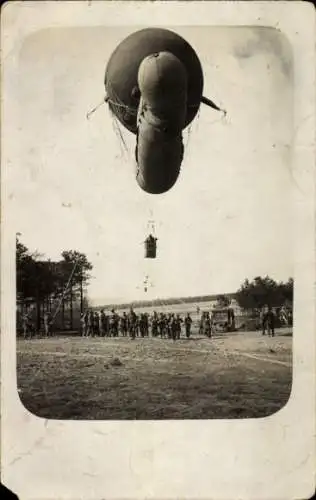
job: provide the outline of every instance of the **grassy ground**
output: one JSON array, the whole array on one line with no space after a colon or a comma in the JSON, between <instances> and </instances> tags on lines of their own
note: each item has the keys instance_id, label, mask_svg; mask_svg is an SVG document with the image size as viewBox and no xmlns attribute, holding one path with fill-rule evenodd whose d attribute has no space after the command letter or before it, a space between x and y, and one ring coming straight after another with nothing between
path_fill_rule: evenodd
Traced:
<instances>
[{"instance_id":1,"label":"grassy ground","mask_svg":"<svg viewBox=\"0 0 316 500\"><path fill-rule=\"evenodd\" d=\"M48 339L18 340L17 349L19 395L24 405L32 412L41 417L59 419L171 419L264 417L280 409L287 401L291 392L292 369L292 339L289 330L277 331L275 338L262 337L259 332L222 334L211 340L194 336L191 340L182 339L175 343L166 339L149 338L132 341L128 338L106 339L94 338L90 339L57 337ZM119 358L121 364L115 365L114 358Z\"/></svg>"}]
</instances>

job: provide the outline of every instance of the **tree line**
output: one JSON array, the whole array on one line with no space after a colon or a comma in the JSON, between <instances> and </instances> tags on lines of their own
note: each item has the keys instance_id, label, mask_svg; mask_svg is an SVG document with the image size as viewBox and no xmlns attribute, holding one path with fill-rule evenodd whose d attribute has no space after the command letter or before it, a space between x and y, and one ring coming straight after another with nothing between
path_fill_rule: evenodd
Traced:
<instances>
[{"instance_id":1,"label":"tree line","mask_svg":"<svg viewBox=\"0 0 316 500\"><path fill-rule=\"evenodd\" d=\"M162 306L178 304L187 304L196 303L197 305L201 302L216 302L217 307L222 308L229 307L232 299L235 299L240 307L247 311L255 311L265 306L269 306L277 308L284 305L291 308L293 303L293 294L294 282L292 276L285 282L277 282L268 276L262 277L257 275L253 280L245 279L237 291L231 293L216 295L190 296L190 297L173 298L138 301L134 302L133 305L139 307L154 306L158 307ZM131 303L124 303L120 304L109 304L102 306L106 308L112 308L125 309L131 306Z\"/></svg>"},{"instance_id":2,"label":"tree line","mask_svg":"<svg viewBox=\"0 0 316 500\"><path fill-rule=\"evenodd\" d=\"M235 297L235 293L231 293L219 296L215 295L191 296L173 298L175 297L159 298L151 300L139 300L134 302L133 305L139 307L150 307L154 306L159 307L170 305L181 304L187 304L205 302L212 302L220 297L224 301L226 306L226 302L230 303L230 299ZM130 307L132 303L128 302L129 303L113 304L107 304L102 307L109 309L113 308L122 309L126 309Z\"/></svg>"},{"instance_id":3,"label":"tree line","mask_svg":"<svg viewBox=\"0 0 316 500\"><path fill-rule=\"evenodd\" d=\"M39 330L41 319L46 311L54 314L61 313L63 327L65 322L65 310L69 311L69 321L71 330L73 325L73 314L74 304L79 304L81 312L86 307L84 293L84 288L88 283L91 276L90 272L93 268L92 264L88 261L86 255L76 250L66 250L61 253L61 258L57 261L53 261L49 259L37 252L32 252L21 242L19 233L16 237L16 278L17 304L21 311L30 305L34 305L36 309L36 315L37 327Z\"/></svg>"},{"instance_id":4,"label":"tree line","mask_svg":"<svg viewBox=\"0 0 316 500\"><path fill-rule=\"evenodd\" d=\"M294 279L291 277L285 282L277 282L268 276L263 277L257 276L251 281L248 279L245 280L236 293L236 299L240 307L246 310L255 310L260 309L265 306L269 306L277 308L284 305L292 308L293 300Z\"/></svg>"}]
</instances>

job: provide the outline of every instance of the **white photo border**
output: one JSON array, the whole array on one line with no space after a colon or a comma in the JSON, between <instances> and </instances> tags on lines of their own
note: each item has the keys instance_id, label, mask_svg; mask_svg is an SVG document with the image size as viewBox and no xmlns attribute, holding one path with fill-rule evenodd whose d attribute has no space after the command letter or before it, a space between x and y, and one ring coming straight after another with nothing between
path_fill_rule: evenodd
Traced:
<instances>
[{"instance_id":1,"label":"white photo border","mask_svg":"<svg viewBox=\"0 0 316 500\"><path fill-rule=\"evenodd\" d=\"M1 188L2 212L1 231L1 408L1 462L2 482L23 499L157 499L230 499L257 500L306 498L312 494L315 487L315 301L315 68L315 13L312 4L305 2L131 2L121 1L74 2L34 1L30 2L8 2L2 9L1 43L2 49L2 129ZM293 140L293 175L298 186L295 192L295 243L293 365L293 384L290 400L280 411L268 417L256 419L176 421L58 421L39 418L27 411L20 402L16 388L15 281L15 228L11 226L9 190L10 152L14 146L14 107L6 108L6 98L15 69L20 48L27 36L47 27L96 26L107 26L262 26L273 27L285 35L292 45L294 64L294 110L295 132Z\"/></svg>"}]
</instances>

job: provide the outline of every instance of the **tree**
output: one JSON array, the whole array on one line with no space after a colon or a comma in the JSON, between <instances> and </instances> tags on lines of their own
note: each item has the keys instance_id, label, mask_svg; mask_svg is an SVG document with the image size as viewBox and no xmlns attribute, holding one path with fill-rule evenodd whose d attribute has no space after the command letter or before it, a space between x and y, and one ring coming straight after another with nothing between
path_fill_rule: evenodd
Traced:
<instances>
[{"instance_id":1,"label":"tree","mask_svg":"<svg viewBox=\"0 0 316 500\"><path fill-rule=\"evenodd\" d=\"M40 322L42 314L46 311L51 311L52 303L59 301L53 313L56 314L62 305L62 313L64 313L65 302L70 303L71 325L72 329L72 314L73 300L80 297L80 307L82 312L84 304L83 288L88 282L90 277L89 272L92 268L92 265L84 254L73 250L61 252L63 259L57 262L53 262L45 258L37 252L31 253L27 247L20 241L18 232L16 239L16 274L17 300L23 309L25 304L36 304L37 329L40 330Z\"/></svg>"},{"instance_id":2,"label":"tree","mask_svg":"<svg viewBox=\"0 0 316 500\"><path fill-rule=\"evenodd\" d=\"M250 282L247 278L236 293L236 299L240 306L245 309L259 309L266 305L273 307L278 307L284 304L287 299L292 301L291 299L293 295L293 280L291 277L286 284L276 282L268 276L264 277L257 276Z\"/></svg>"},{"instance_id":3,"label":"tree","mask_svg":"<svg viewBox=\"0 0 316 500\"><path fill-rule=\"evenodd\" d=\"M18 300L23 301L27 300L34 299L36 295L36 289L34 277L36 266L36 254L31 254L29 250L19 239L20 234L18 233L16 237L16 280L17 296Z\"/></svg>"},{"instance_id":4,"label":"tree","mask_svg":"<svg viewBox=\"0 0 316 500\"><path fill-rule=\"evenodd\" d=\"M83 312L83 287L88 283L90 276L89 270L90 272L93 267L91 263L87 259L86 255L75 250L62 251L63 260L60 268L64 269L65 274L68 278L66 284L68 290L67 295L70 305L70 324L72 329L73 319L73 300L79 296L80 302L80 311Z\"/></svg>"},{"instance_id":5,"label":"tree","mask_svg":"<svg viewBox=\"0 0 316 500\"><path fill-rule=\"evenodd\" d=\"M286 283L280 283L280 293L282 294L283 302L284 304L291 305L293 304L294 284L294 279L290 277Z\"/></svg>"}]
</instances>

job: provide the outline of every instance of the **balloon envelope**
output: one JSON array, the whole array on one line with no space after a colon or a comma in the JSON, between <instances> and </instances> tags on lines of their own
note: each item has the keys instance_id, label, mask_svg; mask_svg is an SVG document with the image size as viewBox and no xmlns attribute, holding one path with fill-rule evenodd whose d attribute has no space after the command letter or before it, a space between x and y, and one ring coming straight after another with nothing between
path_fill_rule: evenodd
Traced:
<instances>
[{"instance_id":1,"label":"balloon envelope","mask_svg":"<svg viewBox=\"0 0 316 500\"><path fill-rule=\"evenodd\" d=\"M197 113L201 102L203 87L203 74L201 64L195 51L187 41L177 34L169 30L158 28L146 28L131 34L120 43L114 51L107 64L104 81L110 109L126 129L136 134L137 130L137 114L140 97L138 89L138 71L143 60L150 55L161 52L168 52L179 58L187 72L187 101L184 128L193 120Z\"/></svg>"}]
</instances>

